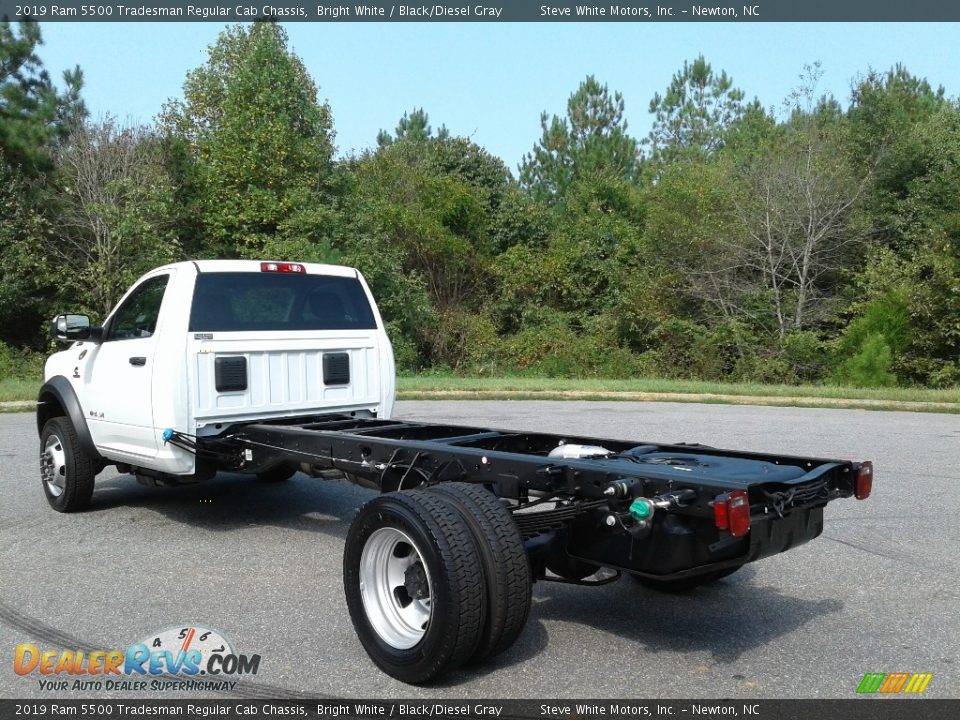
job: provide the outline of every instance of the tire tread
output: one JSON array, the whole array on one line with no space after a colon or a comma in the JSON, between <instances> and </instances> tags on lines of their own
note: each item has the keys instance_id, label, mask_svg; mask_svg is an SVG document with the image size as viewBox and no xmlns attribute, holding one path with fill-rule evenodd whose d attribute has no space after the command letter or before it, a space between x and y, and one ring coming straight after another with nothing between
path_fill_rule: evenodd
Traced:
<instances>
[{"instance_id":1,"label":"tire tread","mask_svg":"<svg viewBox=\"0 0 960 720\"><path fill-rule=\"evenodd\" d=\"M455 509L432 494L419 490L405 493L395 493L400 497L412 500L424 511L423 519L436 524L440 532L435 535L438 545L456 592L459 618L458 631L453 639L453 651L445 670L455 669L469 660L480 640L485 611L481 578L475 571L479 562L478 553L474 539L467 528L463 526Z\"/></svg>"},{"instance_id":2,"label":"tire tread","mask_svg":"<svg viewBox=\"0 0 960 720\"><path fill-rule=\"evenodd\" d=\"M530 567L522 537L510 513L497 496L482 486L463 482L445 482L431 487L428 492L446 497L457 507L468 526L472 525L476 542L482 545L487 557L485 572L489 576L491 568L495 577L486 578L488 601L487 621L478 647L472 659L479 662L506 650L518 637L527 622L531 603L532 583Z\"/></svg>"}]
</instances>

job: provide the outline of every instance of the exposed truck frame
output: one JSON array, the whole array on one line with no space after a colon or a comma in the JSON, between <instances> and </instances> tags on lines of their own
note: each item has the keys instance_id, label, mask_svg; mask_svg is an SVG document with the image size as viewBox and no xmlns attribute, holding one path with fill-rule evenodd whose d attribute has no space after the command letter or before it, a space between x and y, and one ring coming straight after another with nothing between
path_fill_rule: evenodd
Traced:
<instances>
[{"instance_id":1,"label":"exposed truck frame","mask_svg":"<svg viewBox=\"0 0 960 720\"><path fill-rule=\"evenodd\" d=\"M423 683L471 661L482 661L508 648L524 629L536 580L601 585L627 573L657 590L680 591L720 579L744 565L812 540L822 532L824 507L834 499L870 496L873 478L872 463L752 453L685 444L667 444L391 420L394 399L393 354L383 323L363 276L353 268L274 261L192 261L156 268L136 282L100 328L83 315L60 315L50 326L54 339L75 344L48 359L37 409L42 488L52 508L71 513L90 506L96 475L110 464L148 484L199 483L222 470L251 474L266 482L284 481L298 470L317 477L341 476L380 493L357 511L345 539L343 578L347 605L361 644L380 669L405 682Z\"/></svg>"},{"instance_id":2,"label":"exposed truck frame","mask_svg":"<svg viewBox=\"0 0 960 720\"><path fill-rule=\"evenodd\" d=\"M544 580L600 586L628 572L645 585L662 591L681 591L725 577L747 563L785 551L822 534L824 506L832 500L849 497L867 498L872 490L872 463L741 452L687 444L673 445L336 415L287 419L234 427L220 436L196 440L171 432L169 440L238 471L265 472L286 466L320 477L338 474L384 494L362 508L347 538L343 575L353 621L367 652L382 669L407 682L422 682L470 658L483 658L508 646L521 631L529 608L531 581ZM441 550L445 536L430 523L451 508L458 522L470 527L478 557L467 562L467 576L479 574L486 589L475 649L460 656L421 652L420 644L434 624L455 635L460 629L440 624L429 606L411 615L424 626L411 629L404 612L438 593L428 578L457 576L453 565L439 553L431 570L431 553L412 538L418 530L426 533L420 542ZM377 532L404 527L379 554L390 557L400 552L397 567L377 576L367 552ZM460 598L454 617L465 617L469 598ZM412 655L400 652L405 642L417 640ZM411 566L427 572L410 574Z\"/></svg>"},{"instance_id":3,"label":"exposed truck frame","mask_svg":"<svg viewBox=\"0 0 960 720\"><path fill-rule=\"evenodd\" d=\"M244 426L209 444L213 448L236 447L238 468L294 463L312 474L335 469L354 481L386 493L451 482L467 482L482 485L502 499L514 501L510 511L526 540L561 530L567 542L566 553L577 560L627 571L659 581L677 580L737 566L784 551L817 537L822 532L822 510L829 500L855 495L861 470L871 476L872 464L722 450L698 445L671 445L434 424L334 417ZM748 532L717 527L717 504L728 502L730 493L746 493L749 503ZM551 457L550 452L565 446L605 449L610 454L581 457ZM695 471L714 467L711 462L739 465L742 474L721 478ZM761 476L771 466L803 469L796 477L772 481ZM684 535L691 535L685 552L666 552L658 540L681 542ZM657 547L652 553L636 553L636 540L652 541Z\"/></svg>"}]
</instances>

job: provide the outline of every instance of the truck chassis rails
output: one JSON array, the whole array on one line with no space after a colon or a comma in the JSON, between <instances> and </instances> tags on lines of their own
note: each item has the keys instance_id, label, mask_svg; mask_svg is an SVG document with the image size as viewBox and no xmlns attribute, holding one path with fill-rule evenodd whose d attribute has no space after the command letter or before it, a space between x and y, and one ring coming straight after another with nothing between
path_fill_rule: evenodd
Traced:
<instances>
[{"instance_id":1,"label":"truck chassis rails","mask_svg":"<svg viewBox=\"0 0 960 720\"><path fill-rule=\"evenodd\" d=\"M649 588L678 592L727 576L749 562L787 550L817 537L823 531L823 507L836 498L870 496L873 478L872 464L718 449L697 444L664 444L402 421L345 415L329 415L232 426L219 435L196 438L168 431L165 440L197 453L198 460L244 472L285 476L298 469L315 476L339 475L382 493L359 508L347 534L343 563L346 600L357 635L372 660L388 674L407 682L422 683L469 661L483 660L507 648L521 632L530 608L531 585L536 579L602 585L627 572Z\"/></svg>"},{"instance_id":2,"label":"truck chassis rails","mask_svg":"<svg viewBox=\"0 0 960 720\"><path fill-rule=\"evenodd\" d=\"M359 508L346 536L343 567L346 602L358 637L371 659L388 674L411 684L427 681L469 661L482 661L509 647L523 629L529 611L532 583L539 579L598 585L611 581L625 571L655 590L680 591L725 577L745 564L815 539L823 530L823 507L833 499L871 494L873 464L725 450L700 445L664 444L391 420L349 415L328 415L236 425L215 436L193 437L167 430L165 441L197 453L197 460L243 472L285 477L297 469L322 478L334 473L382 493Z\"/></svg>"},{"instance_id":3,"label":"truck chassis rails","mask_svg":"<svg viewBox=\"0 0 960 720\"><path fill-rule=\"evenodd\" d=\"M663 582L703 576L778 553L817 537L822 532L822 509L830 500L855 495L861 463L736 451L689 444L665 444L341 416L324 416L244 425L223 436L199 441L201 448L233 454L238 469L259 471L280 464L293 464L314 476L337 470L356 483L388 493L451 482L480 483L506 502L531 556L536 574L546 580L545 567L564 568L570 558L587 567L605 566ZM727 502L731 493L747 494L750 532L731 532L718 518L717 505ZM550 456L563 448L587 448L580 457Z\"/></svg>"}]
</instances>

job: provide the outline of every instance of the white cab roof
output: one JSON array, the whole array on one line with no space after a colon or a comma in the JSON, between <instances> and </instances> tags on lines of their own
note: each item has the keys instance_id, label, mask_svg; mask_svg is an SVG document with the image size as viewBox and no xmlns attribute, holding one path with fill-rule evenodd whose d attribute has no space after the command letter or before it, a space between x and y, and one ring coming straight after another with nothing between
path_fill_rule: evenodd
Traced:
<instances>
[{"instance_id":1,"label":"white cab roof","mask_svg":"<svg viewBox=\"0 0 960 720\"><path fill-rule=\"evenodd\" d=\"M279 260L198 260L174 263L165 267L177 268L181 267L188 268L197 268L201 273L206 272L261 272L261 262L288 262L302 265L308 274L325 275L348 277L356 277L358 273L354 268L346 266Z\"/></svg>"}]
</instances>

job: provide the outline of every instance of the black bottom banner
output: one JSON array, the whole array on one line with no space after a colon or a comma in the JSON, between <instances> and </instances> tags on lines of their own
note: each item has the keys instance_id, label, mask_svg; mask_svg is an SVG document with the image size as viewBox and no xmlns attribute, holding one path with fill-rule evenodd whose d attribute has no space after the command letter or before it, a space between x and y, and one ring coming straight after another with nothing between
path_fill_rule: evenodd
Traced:
<instances>
[{"instance_id":1,"label":"black bottom banner","mask_svg":"<svg viewBox=\"0 0 960 720\"><path fill-rule=\"evenodd\" d=\"M960 700L925 699L859 698L847 700L456 700L350 700L328 699L287 701L279 700L50 700L0 700L0 719L17 718L40 720L69 717L105 719L174 717L191 719L222 718L354 718L358 719L395 718L407 720L426 718L473 720L588 719L599 718L619 720L643 718L661 719L720 717L773 720L942 720L960 718Z\"/></svg>"}]
</instances>

